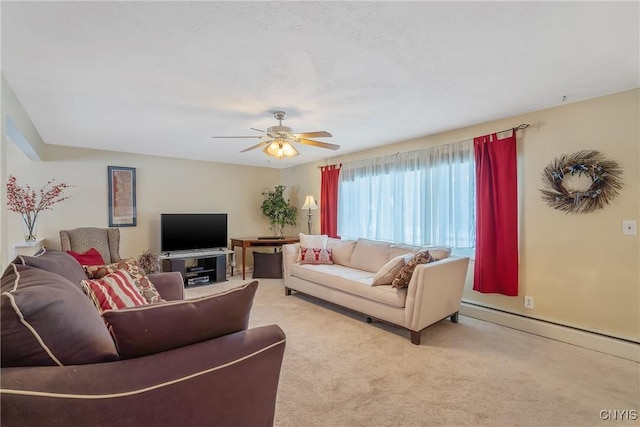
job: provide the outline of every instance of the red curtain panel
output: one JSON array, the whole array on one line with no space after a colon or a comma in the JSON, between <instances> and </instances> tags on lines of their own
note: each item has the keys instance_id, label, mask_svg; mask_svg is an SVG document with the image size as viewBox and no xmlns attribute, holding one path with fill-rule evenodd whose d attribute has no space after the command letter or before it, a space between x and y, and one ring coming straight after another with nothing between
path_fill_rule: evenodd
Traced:
<instances>
[{"instance_id":1,"label":"red curtain panel","mask_svg":"<svg viewBox=\"0 0 640 427\"><path fill-rule=\"evenodd\" d=\"M482 293L496 293L512 296L518 296L518 241L517 206L517 157L516 134L515 129L511 137L500 139L494 134L474 138L474 146L476 167L476 247L473 289Z\"/></svg>"},{"instance_id":2,"label":"red curtain panel","mask_svg":"<svg viewBox=\"0 0 640 427\"><path fill-rule=\"evenodd\" d=\"M321 233L333 237L338 238L337 227L338 189L338 185L340 169L340 165L330 165L321 167L321 176L320 215Z\"/></svg>"}]
</instances>

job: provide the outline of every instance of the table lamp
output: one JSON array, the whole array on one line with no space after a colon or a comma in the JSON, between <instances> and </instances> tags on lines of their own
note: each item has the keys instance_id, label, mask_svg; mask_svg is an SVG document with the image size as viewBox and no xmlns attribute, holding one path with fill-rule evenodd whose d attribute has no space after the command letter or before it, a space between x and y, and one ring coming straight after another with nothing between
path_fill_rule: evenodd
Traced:
<instances>
[{"instance_id":1,"label":"table lamp","mask_svg":"<svg viewBox=\"0 0 640 427\"><path fill-rule=\"evenodd\" d=\"M307 195L305 199L304 206L303 204L302 209L308 209L308 234L311 234L311 217L312 215L311 210L315 210L318 209L317 204L317 203L312 195Z\"/></svg>"}]
</instances>

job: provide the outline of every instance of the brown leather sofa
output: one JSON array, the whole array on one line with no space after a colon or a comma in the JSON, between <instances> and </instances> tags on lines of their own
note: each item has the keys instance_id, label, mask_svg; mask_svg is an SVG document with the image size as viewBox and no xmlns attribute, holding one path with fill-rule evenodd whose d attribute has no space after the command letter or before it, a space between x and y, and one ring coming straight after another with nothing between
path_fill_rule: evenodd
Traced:
<instances>
[{"instance_id":1,"label":"brown leather sofa","mask_svg":"<svg viewBox=\"0 0 640 427\"><path fill-rule=\"evenodd\" d=\"M103 318L92 305L85 307L83 298L91 304L74 281L82 277L65 252L48 250L36 257L18 257L2 274L1 295L2 360L0 398L1 426L268 426L273 425L278 382L285 346L285 334L276 324L248 329L249 313L258 282L253 282L213 297L183 301L183 282L179 273L162 273L148 276L166 302L147 306L136 310L124 309ZM109 318L113 326L124 328L120 336L111 337L104 323ZM137 357L125 356L123 350L128 346L145 355ZM99 323L93 318L90 309L94 310Z\"/></svg>"}]
</instances>

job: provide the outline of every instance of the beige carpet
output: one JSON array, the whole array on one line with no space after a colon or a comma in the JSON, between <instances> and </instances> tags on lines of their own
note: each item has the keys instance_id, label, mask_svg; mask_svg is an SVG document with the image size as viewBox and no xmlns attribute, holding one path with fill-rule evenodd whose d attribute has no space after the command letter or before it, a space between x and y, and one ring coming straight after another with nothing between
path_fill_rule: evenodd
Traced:
<instances>
[{"instance_id":1,"label":"beige carpet","mask_svg":"<svg viewBox=\"0 0 640 427\"><path fill-rule=\"evenodd\" d=\"M342 426L555 426L640 425L638 420L613 421L600 419L600 410L635 410L640 414L640 367L637 363L463 316L457 325L445 320L427 329L423 334L421 346L411 345L406 331L381 323L367 324L362 316L300 294L285 297L282 280L259 278L260 284L251 315L251 326L276 323L286 332L287 342L278 395L275 425L281 427ZM187 297L207 295L245 282L235 277L227 282L187 290Z\"/></svg>"}]
</instances>

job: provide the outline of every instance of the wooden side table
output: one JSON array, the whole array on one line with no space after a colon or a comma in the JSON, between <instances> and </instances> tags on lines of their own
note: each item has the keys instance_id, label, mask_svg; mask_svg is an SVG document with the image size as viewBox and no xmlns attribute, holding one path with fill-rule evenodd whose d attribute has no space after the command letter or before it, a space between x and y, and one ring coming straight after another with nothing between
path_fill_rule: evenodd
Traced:
<instances>
[{"instance_id":1,"label":"wooden side table","mask_svg":"<svg viewBox=\"0 0 640 427\"><path fill-rule=\"evenodd\" d=\"M245 280L246 258L246 249L253 247L275 247L276 249L280 248L285 244L298 243L300 237L268 238L247 237L249 238L231 238L231 249L235 249L235 247L242 247L242 279Z\"/></svg>"},{"instance_id":2,"label":"wooden side table","mask_svg":"<svg viewBox=\"0 0 640 427\"><path fill-rule=\"evenodd\" d=\"M45 238L41 238L33 242L28 243L24 242L17 243L13 245L14 254L13 256L15 257L19 255L32 256L38 251L44 247L45 242Z\"/></svg>"}]
</instances>

